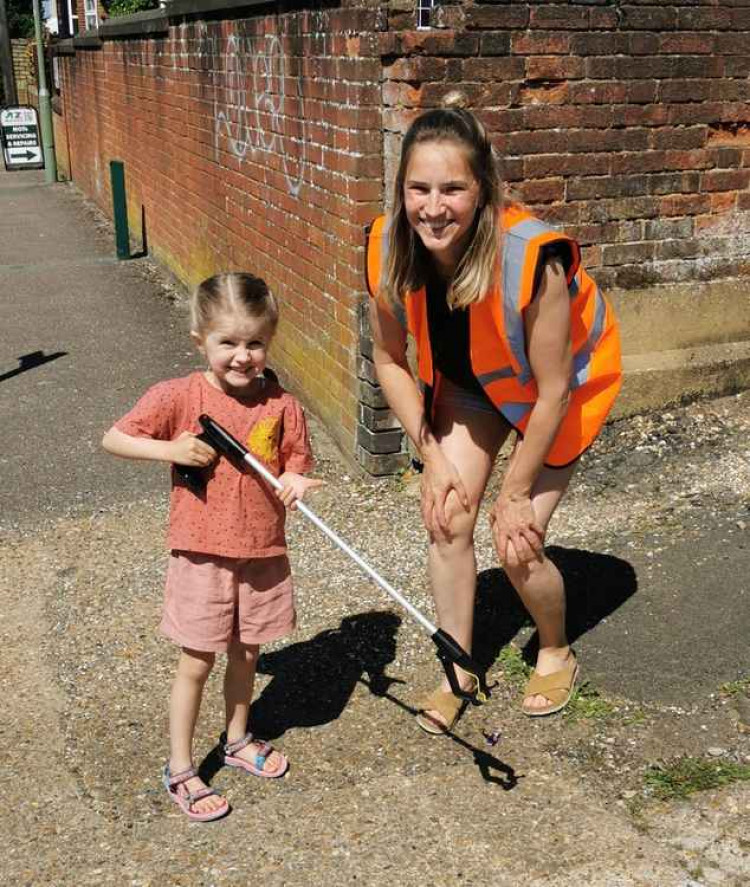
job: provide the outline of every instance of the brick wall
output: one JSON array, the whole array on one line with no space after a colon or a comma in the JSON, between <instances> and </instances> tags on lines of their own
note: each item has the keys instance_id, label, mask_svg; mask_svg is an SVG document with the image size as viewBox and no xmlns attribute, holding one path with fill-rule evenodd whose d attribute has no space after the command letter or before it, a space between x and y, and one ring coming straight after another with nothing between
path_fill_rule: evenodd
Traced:
<instances>
[{"instance_id":1,"label":"brick wall","mask_svg":"<svg viewBox=\"0 0 750 887\"><path fill-rule=\"evenodd\" d=\"M585 246L585 258L601 286L622 288L750 273L750 0L708 0L685 2L582 0L563 3L481 2L444 3L431 14L435 30L414 31L410 4L392 0L388 33L383 35L386 179L391 181L403 131L417 110L437 105L443 93L458 86L466 92L505 158L505 176L522 198L548 220L561 225Z\"/></svg>"},{"instance_id":2,"label":"brick wall","mask_svg":"<svg viewBox=\"0 0 750 887\"><path fill-rule=\"evenodd\" d=\"M63 98L73 180L110 212L108 163L113 157L125 160L131 227L137 232L145 217L150 251L189 285L222 268L249 268L267 277L282 299L284 316L273 358L285 380L324 421L344 449L373 474L389 473L405 463L403 437L374 380L363 277L363 226L382 210L406 126L420 110L437 105L447 90L460 86L489 128L505 159L505 177L538 214L578 237L598 282L608 288L697 281L750 274L750 105L750 0L524 2L444 2L432 12L431 30L415 30L415 0L346 2L350 7L171 25L167 36L112 40L63 58Z\"/></svg>"},{"instance_id":3,"label":"brick wall","mask_svg":"<svg viewBox=\"0 0 750 887\"><path fill-rule=\"evenodd\" d=\"M32 40L24 39L13 39L11 43L14 73L18 105L36 103L36 81L35 67L34 44Z\"/></svg>"},{"instance_id":4,"label":"brick wall","mask_svg":"<svg viewBox=\"0 0 750 887\"><path fill-rule=\"evenodd\" d=\"M145 216L149 250L189 286L220 269L248 269L265 277L281 299L282 318L271 362L327 425L346 453L354 454L359 395L357 373L360 301L363 297L363 227L381 208L382 148L380 105L380 65L374 31L376 13L359 8L217 21L193 21L170 29L167 37L105 42L100 50L82 50L62 58L64 104L74 182L111 214L109 160L124 160L131 230L138 232Z\"/></svg>"}]
</instances>

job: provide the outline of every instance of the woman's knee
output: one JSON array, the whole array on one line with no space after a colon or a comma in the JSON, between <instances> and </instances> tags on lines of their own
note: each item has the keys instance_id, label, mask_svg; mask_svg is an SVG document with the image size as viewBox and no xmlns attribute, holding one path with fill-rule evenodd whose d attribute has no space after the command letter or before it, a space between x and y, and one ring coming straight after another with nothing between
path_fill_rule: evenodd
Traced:
<instances>
[{"instance_id":1,"label":"woman's knee","mask_svg":"<svg viewBox=\"0 0 750 887\"><path fill-rule=\"evenodd\" d=\"M469 508L465 508L455 494L451 493L446 503L445 514L447 528L445 532L431 535L431 541L439 547L443 547L457 544L472 544L474 532L478 510L478 503L470 503Z\"/></svg>"}]
</instances>

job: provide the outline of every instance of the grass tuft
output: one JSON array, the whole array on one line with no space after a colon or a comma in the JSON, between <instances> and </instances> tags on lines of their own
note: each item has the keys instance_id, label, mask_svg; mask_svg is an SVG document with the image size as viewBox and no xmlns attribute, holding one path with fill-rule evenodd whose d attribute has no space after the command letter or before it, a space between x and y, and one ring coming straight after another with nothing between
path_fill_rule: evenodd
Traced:
<instances>
[{"instance_id":1,"label":"grass tuft","mask_svg":"<svg viewBox=\"0 0 750 887\"><path fill-rule=\"evenodd\" d=\"M750 695L750 678L745 678L734 681L725 683L720 686L719 689L720 694L725 697L734 697L740 695Z\"/></svg>"},{"instance_id":2,"label":"grass tuft","mask_svg":"<svg viewBox=\"0 0 750 887\"><path fill-rule=\"evenodd\" d=\"M650 766L644 776L645 783L651 794L661 800L683 799L696 792L718 788L737 781L750 780L750 765L727 761L718 761L694 757L684 756L668 764L663 762Z\"/></svg>"},{"instance_id":3,"label":"grass tuft","mask_svg":"<svg viewBox=\"0 0 750 887\"><path fill-rule=\"evenodd\" d=\"M594 720L608 718L617 711L616 706L601 696L597 690L591 686L589 682L584 682L575 689L567 706L564 710L564 715L566 719L573 721L584 719Z\"/></svg>"},{"instance_id":4,"label":"grass tuft","mask_svg":"<svg viewBox=\"0 0 750 887\"><path fill-rule=\"evenodd\" d=\"M509 643L500 651L497 662L502 670L505 679L516 688L520 688L526 683L530 676L532 669L523 658L521 650L513 643Z\"/></svg>"}]
</instances>

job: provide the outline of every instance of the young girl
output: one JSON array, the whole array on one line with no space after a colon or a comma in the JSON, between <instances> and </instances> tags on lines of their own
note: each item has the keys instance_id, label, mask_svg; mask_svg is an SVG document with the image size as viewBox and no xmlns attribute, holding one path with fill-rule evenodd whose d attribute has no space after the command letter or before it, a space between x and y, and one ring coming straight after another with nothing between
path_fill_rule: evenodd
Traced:
<instances>
[{"instance_id":1,"label":"young girl","mask_svg":"<svg viewBox=\"0 0 750 887\"><path fill-rule=\"evenodd\" d=\"M226 273L209 278L199 285L191 300L191 336L206 361L208 369L155 385L103 436L103 449L124 458L154 460L207 470L208 480L204 493L195 494L173 469L168 542L170 550L161 632L182 648L170 699L170 757L164 769L164 784L170 796L192 820L213 820L228 813L228 803L202 782L193 764L192 742L204 686L219 651L227 654L225 678L226 732L219 738L225 764L265 778L281 777L288 768L287 758L266 743L258 743L247 730L259 645L287 635L295 626L293 592L284 533L285 509L322 482L303 477L313 464L303 409L266 368L266 355L278 323L278 304L263 280L247 273ZM242 473L197 437L200 413L209 414L241 441L279 477L284 489L275 493L249 469Z\"/></svg>"},{"instance_id":2,"label":"young girl","mask_svg":"<svg viewBox=\"0 0 750 887\"><path fill-rule=\"evenodd\" d=\"M579 668L565 632L565 600L562 576L543 551L547 525L566 489L580 455L595 439L619 390L621 377L618 333L613 311L582 267L577 243L539 221L519 204L503 200L503 187L490 139L478 119L462 107L463 97L452 94L443 109L425 112L413 122L404 138L388 224L382 217L373 224L368 243L368 266L375 367L386 398L422 456L422 517L429 536L429 571L439 622L467 651L471 649L476 573L473 536L478 511L497 453L512 428L519 435L490 518L498 557L536 624L540 647L535 669L525 691L522 711L529 716L547 715L562 709L570 698ZM421 703L418 723L426 732L441 733L452 728L463 704L444 682ZM420 392L406 357L407 331L416 338ZM464 674L461 685L469 687L472 680Z\"/></svg>"}]
</instances>

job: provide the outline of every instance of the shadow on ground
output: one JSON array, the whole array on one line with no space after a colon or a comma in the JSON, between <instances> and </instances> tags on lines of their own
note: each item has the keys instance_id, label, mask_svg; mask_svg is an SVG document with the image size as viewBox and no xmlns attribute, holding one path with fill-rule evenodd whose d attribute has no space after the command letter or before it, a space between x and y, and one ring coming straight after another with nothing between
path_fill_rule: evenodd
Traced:
<instances>
[{"instance_id":1,"label":"shadow on ground","mask_svg":"<svg viewBox=\"0 0 750 887\"><path fill-rule=\"evenodd\" d=\"M294 644L280 650L260 655L258 672L273 676L252 707L251 720L257 733L267 739L279 738L290 728L319 726L337 720L346 706L360 678L365 675L376 691L385 692L395 681L384 672L396 655L396 636L402 619L393 613L372 611L343 618L338 628L322 631L310 640Z\"/></svg>"},{"instance_id":2,"label":"shadow on ground","mask_svg":"<svg viewBox=\"0 0 750 887\"><path fill-rule=\"evenodd\" d=\"M614 556L582 550L551 546L546 552L562 573L565 584L567 603L567 632L571 644L616 610L637 591L637 579L634 569L628 562ZM488 668L494 663L502 649L517 635L521 628L533 624L517 593L501 569L490 569L480 573L478 579L474 639L474 653L479 663ZM533 665L538 649L538 637L535 631L523 649L524 659Z\"/></svg>"}]
</instances>

